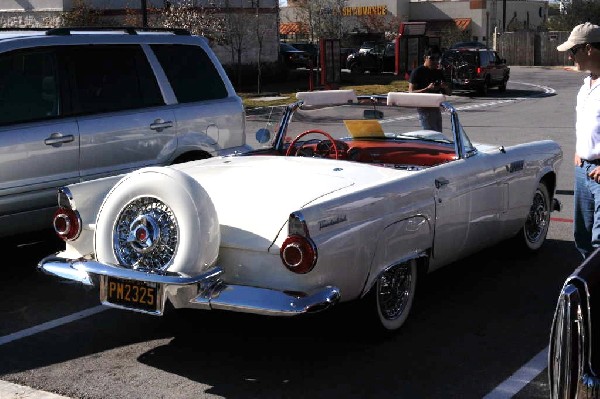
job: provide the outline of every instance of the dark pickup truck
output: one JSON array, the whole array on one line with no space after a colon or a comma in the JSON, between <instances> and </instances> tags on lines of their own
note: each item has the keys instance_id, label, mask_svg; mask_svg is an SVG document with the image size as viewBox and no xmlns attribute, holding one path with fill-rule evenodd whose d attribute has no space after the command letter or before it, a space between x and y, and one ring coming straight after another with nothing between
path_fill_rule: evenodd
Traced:
<instances>
[{"instance_id":1,"label":"dark pickup truck","mask_svg":"<svg viewBox=\"0 0 600 399\"><path fill-rule=\"evenodd\" d=\"M352 74L362 74L368 70L371 74L377 74L383 72L393 72L395 68L395 42L379 42L374 44L372 48L362 48L357 52L349 55L346 61L346 68L350 70Z\"/></svg>"}]
</instances>

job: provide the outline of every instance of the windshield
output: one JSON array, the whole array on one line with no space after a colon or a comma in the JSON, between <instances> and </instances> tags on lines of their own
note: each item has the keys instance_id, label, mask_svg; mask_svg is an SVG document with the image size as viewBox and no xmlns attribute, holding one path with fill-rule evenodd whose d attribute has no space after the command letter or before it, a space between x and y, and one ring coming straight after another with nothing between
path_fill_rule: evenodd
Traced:
<instances>
[{"instance_id":1,"label":"windshield","mask_svg":"<svg viewBox=\"0 0 600 399\"><path fill-rule=\"evenodd\" d=\"M372 140L395 139L411 140L418 138L453 145L454 139L449 112L439 107L442 117L442 130L438 131L422 129L416 107L387 106L381 98L374 104L370 98L363 98L360 103L355 104L321 105L314 106L308 105L299 105L290 116L288 126L279 138L276 134L281 126L281 121L284 116L285 107L266 107L259 109L249 110L247 117L247 127L251 133L263 128L268 129L271 133L271 141L264 143L248 143L255 148L268 148L275 145L275 140L279 139L286 144L307 130L314 129L328 133L335 139L350 140L361 138L366 138Z\"/></svg>"}]
</instances>

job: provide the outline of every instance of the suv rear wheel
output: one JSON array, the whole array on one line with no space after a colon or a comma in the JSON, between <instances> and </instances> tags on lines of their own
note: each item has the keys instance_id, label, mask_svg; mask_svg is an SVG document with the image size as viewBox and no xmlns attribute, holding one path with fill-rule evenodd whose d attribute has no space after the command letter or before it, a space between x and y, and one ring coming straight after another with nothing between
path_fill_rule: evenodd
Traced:
<instances>
[{"instance_id":1,"label":"suv rear wheel","mask_svg":"<svg viewBox=\"0 0 600 399\"><path fill-rule=\"evenodd\" d=\"M489 91L489 78L490 77L486 78L484 82L478 89L478 94L482 96L487 96Z\"/></svg>"},{"instance_id":2,"label":"suv rear wheel","mask_svg":"<svg viewBox=\"0 0 600 399\"><path fill-rule=\"evenodd\" d=\"M507 84L507 80L505 79L499 86L498 88L500 92L505 92L506 90Z\"/></svg>"}]
</instances>

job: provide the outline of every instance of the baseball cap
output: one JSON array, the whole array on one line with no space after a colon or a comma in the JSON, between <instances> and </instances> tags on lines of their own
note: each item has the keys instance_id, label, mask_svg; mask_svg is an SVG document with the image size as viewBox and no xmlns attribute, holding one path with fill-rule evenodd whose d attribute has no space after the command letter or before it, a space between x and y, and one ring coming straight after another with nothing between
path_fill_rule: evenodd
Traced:
<instances>
[{"instance_id":1,"label":"baseball cap","mask_svg":"<svg viewBox=\"0 0 600 399\"><path fill-rule=\"evenodd\" d=\"M566 42L563 43L557 46L557 50L563 52L568 50L574 46L579 44L592 43L600 43L600 26L596 25L587 22L576 26L572 31Z\"/></svg>"}]
</instances>

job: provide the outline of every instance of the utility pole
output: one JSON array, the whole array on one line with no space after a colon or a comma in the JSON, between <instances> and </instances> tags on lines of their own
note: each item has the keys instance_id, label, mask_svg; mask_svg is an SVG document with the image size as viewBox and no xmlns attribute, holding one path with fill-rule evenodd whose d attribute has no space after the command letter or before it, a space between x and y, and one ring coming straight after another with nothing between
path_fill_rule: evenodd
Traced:
<instances>
[{"instance_id":1,"label":"utility pole","mask_svg":"<svg viewBox=\"0 0 600 399\"><path fill-rule=\"evenodd\" d=\"M145 0L141 0L142 21L142 25L143 27L147 27L147 1Z\"/></svg>"},{"instance_id":2,"label":"utility pole","mask_svg":"<svg viewBox=\"0 0 600 399\"><path fill-rule=\"evenodd\" d=\"M503 0L503 7L502 28L502 32L503 34L506 30L506 0Z\"/></svg>"}]
</instances>

